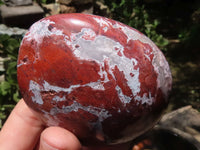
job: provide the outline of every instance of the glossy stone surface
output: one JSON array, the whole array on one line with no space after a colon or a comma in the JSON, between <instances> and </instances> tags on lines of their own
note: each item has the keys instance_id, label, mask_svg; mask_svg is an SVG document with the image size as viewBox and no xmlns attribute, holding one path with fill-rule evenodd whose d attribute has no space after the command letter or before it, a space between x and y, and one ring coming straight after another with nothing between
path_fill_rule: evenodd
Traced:
<instances>
[{"instance_id":1,"label":"glossy stone surface","mask_svg":"<svg viewBox=\"0 0 200 150\"><path fill-rule=\"evenodd\" d=\"M57 125L65 128L73 132L80 140L84 145L99 144L115 144L129 141L139 136L151 128L156 124L168 102L167 98L168 94L171 89L172 79L169 67L165 58L161 52L151 40L137 30L116 21L97 16L82 14L65 14L47 17L41 20L32 25L21 44L18 61L18 80L21 93L28 106L41 114L41 118L47 126L52 126Z\"/></svg>"}]
</instances>

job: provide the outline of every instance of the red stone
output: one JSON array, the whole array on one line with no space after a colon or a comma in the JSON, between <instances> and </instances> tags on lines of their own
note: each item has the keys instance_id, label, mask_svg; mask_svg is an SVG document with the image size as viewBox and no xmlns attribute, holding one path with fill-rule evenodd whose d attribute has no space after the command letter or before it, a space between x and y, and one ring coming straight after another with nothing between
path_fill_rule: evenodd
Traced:
<instances>
[{"instance_id":1,"label":"red stone","mask_svg":"<svg viewBox=\"0 0 200 150\"><path fill-rule=\"evenodd\" d=\"M156 124L168 102L167 98L168 94L171 89L172 80L170 70L167 61L161 52L151 40L135 29L116 21L98 16L82 14L63 14L48 17L41 20L32 25L22 41L19 53L18 64L18 80L21 93L28 106L41 114L41 118L47 126L61 126L71 131L86 145L101 143L114 144L126 142L132 140L145 132L151 128Z\"/></svg>"}]
</instances>

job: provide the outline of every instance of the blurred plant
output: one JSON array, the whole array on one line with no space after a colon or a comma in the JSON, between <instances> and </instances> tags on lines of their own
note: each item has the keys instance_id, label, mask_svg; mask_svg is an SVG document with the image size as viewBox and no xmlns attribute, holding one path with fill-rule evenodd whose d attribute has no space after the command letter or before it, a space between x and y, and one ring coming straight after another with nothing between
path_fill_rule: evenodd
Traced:
<instances>
[{"instance_id":1,"label":"blurred plant","mask_svg":"<svg viewBox=\"0 0 200 150\"><path fill-rule=\"evenodd\" d=\"M37 0L41 2L39 3L47 4L51 3L55 3L55 0Z\"/></svg>"},{"instance_id":2,"label":"blurred plant","mask_svg":"<svg viewBox=\"0 0 200 150\"><path fill-rule=\"evenodd\" d=\"M16 37L16 38L11 37L7 35L0 35L0 52L1 56L5 58L4 61L4 70L2 70L0 71L0 75L4 75L5 80L0 83L0 120L4 119L8 116L7 115L12 109L16 103L19 99L19 90L17 80L17 67L16 69L17 63L18 49L19 49L21 38ZM0 122L0 126L2 125Z\"/></svg>"},{"instance_id":3,"label":"blurred plant","mask_svg":"<svg viewBox=\"0 0 200 150\"><path fill-rule=\"evenodd\" d=\"M5 3L1 0L0 1L0 5L3 5Z\"/></svg>"},{"instance_id":4,"label":"blurred plant","mask_svg":"<svg viewBox=\"0 0 200 150\"><path fill-rule=\"evenodd\" d=\"M178 36L181 41L184 45L184 47L188 49L189 48L193 47L194 49L194 47L199 48L200 31L200 25L199 23L197 24L192 24L187 28L183 29ZM199 16L200 18L200 15Z\"/></svg>"},{"instance_id":5,"label":"blurred plant","mask_svg":"<svg viewBox=\"0 0 200 150\"><path fill-rule=\"evenodd\" d=\"M110 9L111 13L111 17L114 19L124 23L137 29L145 34L153 41L154 41L157 46L163 50L166 50L166 47L168 44L169 43L167 39L165 39L162 35L157 33L156 29L159 24L159 21L155 19L153 20L151 20L149 15L145 9L145 5L139 0L105 0L104 2Z\"/></svg>"}]
</instances>

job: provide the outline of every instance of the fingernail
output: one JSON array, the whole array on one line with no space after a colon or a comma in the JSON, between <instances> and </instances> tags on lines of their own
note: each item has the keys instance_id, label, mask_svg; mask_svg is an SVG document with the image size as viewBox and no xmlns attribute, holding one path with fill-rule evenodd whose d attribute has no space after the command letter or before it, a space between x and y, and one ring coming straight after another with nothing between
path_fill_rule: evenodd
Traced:
<instances>
[{"instance_id":1,"label":"fingernail","mask_svg":"<svg viewBox=\"0 0 200 150\"><path fill-rule=\"evenodd\" d=\"M41 144L40 149L38 150L60 150L57 148L53 147L45 142L43 141Z\"/></svg>"}]
</instances>

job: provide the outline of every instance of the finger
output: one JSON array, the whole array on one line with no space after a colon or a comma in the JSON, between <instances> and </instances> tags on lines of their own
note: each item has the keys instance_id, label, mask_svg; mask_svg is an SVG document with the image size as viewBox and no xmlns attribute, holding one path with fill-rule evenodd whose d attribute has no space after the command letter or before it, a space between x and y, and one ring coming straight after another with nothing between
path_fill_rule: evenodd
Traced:
<instances>
[{"instance_id":1,"label":"finger","mask_svg":"<svg viewBox=\"0 0 200 150\"><path fill-rule=\"evenodd\" d=\"M79 141L76 137L74 137L76 136L67 130L60 127L49 127L44 130L41 135L40 142L39 150L81 150L81 145Z\"/></svg>"},{"instance_id":2,"label":"finger","mask_svg":"<svg viewBox=\"0 0 200 150\"><path fill-rule=\"evenodd\" d=\"M34 112L28 108L29 107L25 104L24 100L20 100L16 106L11 113L9 117L5 123L0 133L0 150L29 150L33 149L43 129L43 126L40 120L38 119L37 118Z\"/></svg>"}]
</instances>

